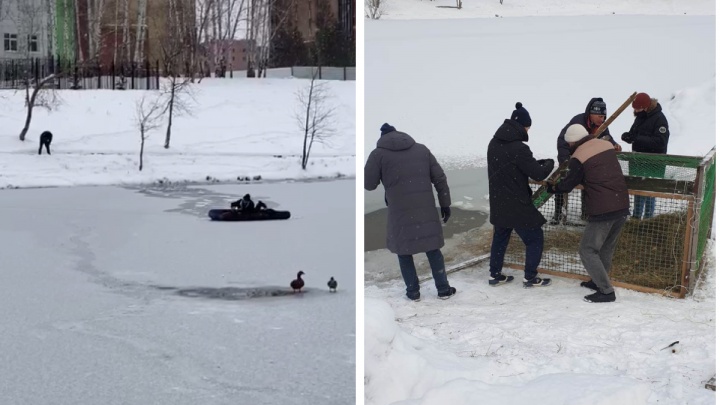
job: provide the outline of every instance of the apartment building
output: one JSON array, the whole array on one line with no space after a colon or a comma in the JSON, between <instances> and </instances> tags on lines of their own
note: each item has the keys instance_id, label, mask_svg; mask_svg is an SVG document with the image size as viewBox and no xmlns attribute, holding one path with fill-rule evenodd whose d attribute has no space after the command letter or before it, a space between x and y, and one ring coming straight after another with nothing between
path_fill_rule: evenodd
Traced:
<instances>
[{"instance_id":1,"label":"apartment building","mask_svg":"<svg viewBox=\"0 0 720 405\"><path fill-rule=\"evenodd\" d=\"M49 23L48 3L43 0L3 0L0 4L0 32L2 36L2 46L0 50L0 59L21 59L46 57L52 53L52 27Z\"/></svg>"}]
</instances>

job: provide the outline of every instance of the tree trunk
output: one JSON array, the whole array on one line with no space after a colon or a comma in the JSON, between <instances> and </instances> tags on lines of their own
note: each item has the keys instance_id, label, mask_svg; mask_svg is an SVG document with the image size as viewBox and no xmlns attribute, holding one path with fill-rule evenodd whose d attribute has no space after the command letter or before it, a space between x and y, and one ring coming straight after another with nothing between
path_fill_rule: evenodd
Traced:
<instances>
[{"instance_id":1,"label":"tree trunk","mask_svg":"<svg viewBox=\"0 0 720 405\"><path fill-rule=\"evenodd\" d=\"M147 0L139 0L138 3L137 33L135 48L135 57L134 59L136 63L141 63L144 58L144 52L145 30L146 32L145 26L146 16Z\"/></svg>"},{"instance_id":2,"label":"tree trunk","mask_svg":"<svg viewBox=\"0 0 720 405\"><path fill-rule=\"evenodd\" d=\"M39 92L45 85L47 83L54 79L55 75L54 74L45 78L39 82L33 90L30 96L29 89L30 91L29 84L27 84L26 89L26 95L27 111L26 120L23 128L19 136L20 141L24 141L30 125L32 117L32 112L35 105L35 101Z\"/></svg>"},{"instance_id":3,"label":"tree trunk","mask_svg":"<svg viewBox=\"0 0 720 405\"><path fill-rule=\"evenodd\" d=\"M84 30L81 29L80 12L80 6L78 0L74 0L75 10L75 17L76 21L75 34L77 51L76 56L77 54L77 60L82 64L84 61L84 55L81 37L80 33Z\"/></svg>"},{"instance_id":4,"label":"tree trunk","mask_svg":"<svg viewBox=\"0 0 720 405\"><path fill-rule=\"evenodd\" d=\"M94 56L96 52L95 35L94 36L95 30L95 13L93 9L93 4L94 0L86 0L87 29L88 47L88 58L90 59Z\"/></svg>"},{"instance_id":5,"label":"tree trunk","mask_svg":"<svg viewBox=\"0 0 720 405\"><path fill-rule=\"evenodd\" d=\"M143 157L145 138L145 134L144 125L141 125L141 145L139 159L139 171L142 171L143 167Z\"/></svg>"},{"instance_id":6,"label":"tree trunk","mask_svg":"<svg viewBox=\"0 0 720 405\"><path fill-rule=\"evenodd\" d=\"M26 95L27 113L25 123L23 128L21 131L19 138L22 142L25 140L27 132L28 132L32 117L32 112L37 91L37 87L33 92L32 96L29 96L29 87L26 87Z\"/></svg>"},{"instance_id":7,"label":"tree trunk","mask_svg":"<svg viewBox=\"0 0 720 405\"><path fill-rule=\"evenodd\" d=\"M167 125L165 144L164 145L165 149L168 149L170 144L172 122L174 106L174 102L176 87L176 79L177 78L173 77L171 83L171 93L170 97L169 106L168 127Z\"/></svg>"},{"instance_id":8,"label":"tree trunk","mask_svg":"<svg viewBox=\"0 0 720 405\"><path fill-rule=\"evenodd\" d=\"M124 0L123 5L123 21L122 25L123 33L123 47L124 51L120 61L124 62L130 62L131 60L130 28L129 17L129 0Z\"/></svg>"},{"instance_id":9,"label":"tree trunk","mask_svg":"<svg viewBox=\"0 0 720 405\"><path fill-rule=\"evenodd\" d=\"M56 34L55 27L57 26L56 7L55 2L50 0L46 0L45 4L46 6L47 20L46 27L47 41L46 54L49 60L53 58L54 50L53 46L54 42L53 38L56 38Z\"/></svg>"},{"instance_id":10,"label":"tree trunk","mask_svg":"<svg viewBox=\"0 0 720 405\"><path fill-rule=\"evenodd\" d=\"M307 161L309 157L308 138L310 134L310 127L309 129L310 113L312 104L314 84L314 80L312 79L310 89L308 95L306 107L305 132L303 147L302 166L303 171L306 169Z\"/></svg>"}]
</instances>

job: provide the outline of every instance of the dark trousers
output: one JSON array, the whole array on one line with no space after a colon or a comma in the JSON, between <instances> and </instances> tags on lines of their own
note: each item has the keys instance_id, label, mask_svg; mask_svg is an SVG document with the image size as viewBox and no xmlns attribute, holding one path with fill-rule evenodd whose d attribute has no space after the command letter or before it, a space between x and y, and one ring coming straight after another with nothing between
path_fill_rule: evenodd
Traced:
<instances>
[{"instance_id":1,"label":"dark trousers","mask_svg":"<svg viewBox=\"0 0 720 405\"><path fill-rule=\"evenodd\" d=\"M50 143L48 142L46 143L40 143L39 150L38 149L38 154L41 155L42 153L42 149L44 145L48 154L52 154L50 152Z\"/></svg>"},{"instance_id":2,"label":"dark trousers","mask_svg":"<svg viewBox=\"0 0 720 405\"><path fill-rule=\"evenodd\" d=\"M412 255L398 255L401 273L406 285L406 294L408 298L413 299L418 298L420 291L419 282L414 262ZM426 253L438 293L446 293L450 288L445 270L444 256L439 249L426 252Z\"/></svg>"},{"instance_id":3,"label":"dark trousers","mask_svg":"<svg viewBox=\"0 0 720 405\"><path fill-rule=\"evenodd\" d=\"M544 235L541 227L533 228L506 228L495 226L493 240L491 249L490 268L491 276L494 277L500 274L504 263L504 259L510 236L513 230L519 235L526 247L525 274L525 279L529 280L537 277L537 268L541 260L544 242Z\"/></svg>"}]
</instances>

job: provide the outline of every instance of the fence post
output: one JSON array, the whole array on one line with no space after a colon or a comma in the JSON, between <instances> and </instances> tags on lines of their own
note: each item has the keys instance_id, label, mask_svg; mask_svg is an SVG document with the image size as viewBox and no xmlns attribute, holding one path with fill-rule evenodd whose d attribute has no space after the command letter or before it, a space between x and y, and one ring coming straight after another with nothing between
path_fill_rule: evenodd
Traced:
<instances>
[{"instance_id":1,"label":"fence post","mask_svg":"<svg viewBox=\"0 0 720 405\"><path fill-rule=\"evenodd\" d=\"M38 58L34 58L34 68L35 78L35 82L36 88L40 81L39 74L40 76L39 65L39 60Z\"/></svg>"},{"instance_id":2,"label":"fence post","mask_svg":"<svg viewBox=\"0 0 720 405\"><path fill-rule=\"evenodd\" d=\"M155 74L156 82L156 90L159 90L160 88L159 86L160 70L159 60L156 60L156 70Z\"/></svg>"},{"instance_id":3,"label":"fence post","mask_svg":"<svg viewBox=\"0 0 720 405\"><path fill-rule=\"evenodd\" d=\"M112 83L111 81L112 90L116 90L116 77L115 73L116 73L115 61L113 60L111 63L111 68L112 74L111 72L111 77Z\"/></svg>"},{"instance_id":4,"label":"fence post","mask_svg":"<svg viewBox=\"0 0 720 405\"><path fill-rule=\"evenodd\" d=\"M146 90L150 90L150 65L149 60L146 59L144 63L145 76L146 86Z\"/></svg>"},{"instance_id":5,"label":"fence post","mask_svg":"<svg viewBox=\"0 0 720 405\"><path fill-rule=\"evenodd\" d=\"M135 62L131 62L131 89L134 90L135 90Z\"/></svg>"},{"instance_id":6,"label":"fence post","mask_svg":"<svg viewBox=\"0 0 720 405\"><path fill-rule=\"evenodd\" d=\"M318 71L319 69L318 76L319 76L318 79L321 80L322 80L322 66L318 66Z\"/></svg>"},{"instance_id":7,"label":"fence post","mask_svg":"<svg viewBox=\"0 0 720 405\"><path fill-rule=\"evenodd\" d=\"M78 86L77 87L78 81L78 69L77 60L75 61L74 72L74 78L73 85L70 87L75 90L76 90Z\"/></svg>"}]
</instances>

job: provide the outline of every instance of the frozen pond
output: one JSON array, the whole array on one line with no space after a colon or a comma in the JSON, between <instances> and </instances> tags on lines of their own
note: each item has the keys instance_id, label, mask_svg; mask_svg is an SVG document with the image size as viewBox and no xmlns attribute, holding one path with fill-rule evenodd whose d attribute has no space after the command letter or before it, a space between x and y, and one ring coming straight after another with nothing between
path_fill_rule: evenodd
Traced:
<instances>
[{"instance_id":1,"label":"frozen pond","mask_svg":"<svg viewBox=\"0 0 720 405\"><path fill-rule=\"evenodd\" d=\"M332 181L241 185L185 186L145 189L89 187L0 191L0 258L2 303L0 353L3 404L239 404L334 404L355 402L355 180ZM292 211L290 220L230 223L212 222L206 217L207 209L226 206L247 192L272 208ZM307 293L290 295L289 283L299 270L305 271ZM329 293L325 284L332 275L340 282L337 294Z\"/></svg>"}]
</instances>

